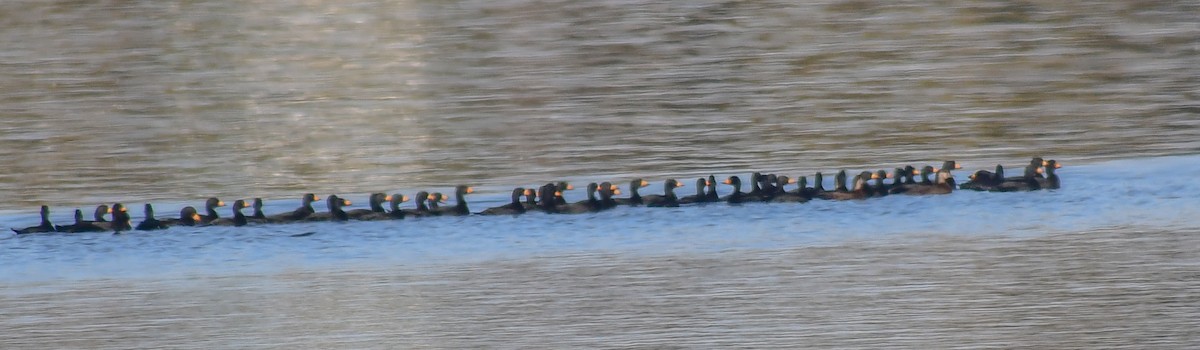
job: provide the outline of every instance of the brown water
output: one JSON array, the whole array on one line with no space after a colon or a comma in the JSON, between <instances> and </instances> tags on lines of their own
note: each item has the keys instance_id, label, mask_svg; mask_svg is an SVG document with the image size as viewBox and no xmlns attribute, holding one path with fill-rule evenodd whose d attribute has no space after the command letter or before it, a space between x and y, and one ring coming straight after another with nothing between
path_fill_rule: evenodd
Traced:
<instances>
[{"instance_id":1,"label":"brown water","mask_svg":"<svg viewBox=\"0 0 1200 350\"><path fill-rule=\"evenodd\" d=\"M16 0L0 3L0 210L0 223L19 228L36 222L35 206L50 203L56 223L65 223L72 207L124 201L137 210L144 201L169 214L204 197L267 197L269 213L289 210L301 192L360 194L448 187L456 182L481 185L471 204L475 211L503 202L509 188L563 178L579 182L773 171L795 176L841 168L868 169L960 159L969 169L1020 164L1034 154L1065 161L1063 190L1018 194L960 193L932 198L893 196L861 202L620 209L593 215L442 218L377 223L268 225L239 228L178 228L156 233L0 236L0 348L567 348L590 347L795 348L1200 348L1200 224L1200 185L1187 175L1200 168L1200 3L1193 1L936 1L499 1L85 2Z\"/></svg>"},{"instance_id":2,"label":"brown water","mask_svg":"<svg viewBox=\"0 0 1200 350\"><path fill-rule=\"evenodd\" d=\"M940 2L852 1L519 1L361 1L213 2L7 1L0 5L0 63L0 162L9 169L0 174L0 209L30 209L41 203L80 205L100 202L246 196L294 199L300 192L349 193L461 183L510 186L580 176L679 176L754 169L800 171L947 159L990 161L1020 159L1039 153L1066 161L1198 152L1200 140L1200 3L1193 1L944 1Z\"/></svg>"}]
</instances>

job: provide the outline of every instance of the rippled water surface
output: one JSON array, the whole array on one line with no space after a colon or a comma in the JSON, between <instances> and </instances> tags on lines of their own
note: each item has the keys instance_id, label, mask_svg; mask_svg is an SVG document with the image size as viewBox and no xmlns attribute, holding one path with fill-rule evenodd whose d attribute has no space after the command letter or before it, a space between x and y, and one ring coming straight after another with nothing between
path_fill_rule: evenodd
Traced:
<instances>
[{"instance_id":1,"label":"rippled water surface","mask_svg":"<svg viewBox=\"0 0 1200 350\"><path fill-rule=\"evenodd\" d=\"M142 202L153 202L163 218L206 197L267 199L268 214L292 210L303 192L346 194L360 208L369 192L451 191L453 183L477 185L470 207L476 211L505 202L509 189L557 180L625 182L639 176L655 182L644 193L657 193L668 176L691 182L698 175L740 175L763 170L792 176L958 160L967 167L958 177L1003 161L1013 173L1033 154L1062 161L1063 190L1026 193L958 193L933 197L892 196L864 201L671 208L621 208L596 214L414 219L384 222L316 223L83 235L0 235L0 348L568 348L591 347L798 348L1200 348L1200 186L1200 4L1188 1L804 1L526 1L78 2L17 0L0 3L0 195L0 225L17 228L37 223L37 205L50 204L54 222L69 224L71 210L120 201L140 220Z\"/></svg>"}]
</instances>

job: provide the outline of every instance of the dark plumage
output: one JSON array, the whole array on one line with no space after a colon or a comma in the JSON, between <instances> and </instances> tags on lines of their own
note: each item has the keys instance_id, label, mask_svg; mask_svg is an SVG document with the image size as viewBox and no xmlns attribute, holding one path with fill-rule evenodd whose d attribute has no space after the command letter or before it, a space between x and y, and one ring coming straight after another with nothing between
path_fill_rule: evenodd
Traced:
<instances>
[{"instance_id":1,"label":"dark plumage","mask_svg":"<svg viewBox=\"0 0 1200 350\"><path fill-rule=\"evenodd\" d=\"M598 191L600 198L600 206L601 210L612 209L618 205L612 196L620 194L620 189L608 182L604 182L599 185Z\"/></svg>"},{"instance_id":2,"label":"dark plumage","mask_svg":"<svg viewBox=\"0 0 1200 350\"><path fill-rule=\"evenodd\" d=\"M824 192L819 194L817 198L829 200L851 200L864 199L868 197L867 186L867 182L873 175L869 172L864 171L853 179L853 188L842 191ZM844 176L845 172L843 171L839 173L839 177Z\"/></svg>"},{"instance_id":3,"label":"dark plumage","mask_svg":"<svg viewBox=\"0 0 1200 350\"><path fill-rule=\"evenodd\" d=\"M1055 170L1063 166L1055 160L1049 160L1044 162L1044 177L1037 180L1041 188L1046 189L1060 189L1060 181Z\"/></svg>"},{"instance_id":4,"label":"dark plumage","mask_svg":"<svg viewBox=\"0 0 1200 350\"><path fill-rule=\"evenodd\" d=\"M574 214L592 212L597 212L602 209L600 200L596 197L599 185L595 183L589 183L586 188L587 199L561 207L559 210L560 213L565 213Z\"/></svg>"},{"instance_id":5,"label":"dark plumage","mask_svg":"<svg viewBox=\"0 0 1200 350\"><path fill-rule=\"evenodd\" d=\"M782 190L772 198L771 202L785 202L800 203L809 201L811 199L803 194L806 184L806 179L802 176L797 183L799 184L799 188L793 192L788 192L783 189L784 185L793 182L786 176L779 176L777 180L778 184L777 186Z\"/></svg>"},{"instance_id":6,"label":"dark plumage","mask_svg":"<svg viewBox=\"0 0 1200 350\"><path fill-rule=\"evenodd\" d=\"M644 204L643 199L639 192L640 188L648 187L649 183L642 179L635 179L630 182L630 196L627 198L615 198L615 200L618 204L625 205L636 206Z\"/></svg>"},{"instance_id":7,"label":"dark plumage","mask_svg":"<svg viewBox=\"0 0 1200 350\"><path fill-rule=\"evenodd\" d=\"M741 188L742 184L740 178L736 176L732 176L723 181L724 184L731 185L733 188L733 192L722 199L728 203L733 204L743 203L747 201L746 194L741 192Z\"/></svg>"},{"instance_id":8,"label":"dark plumage","mask_svg":"<svg viewBox=\"0 0 1200 350\"><path fill-rule=\"evenodd\" d=\"M385 196L388 202L388 211L381 213L376 212L371 214L358 217L358 220L370 221L385 220L397 220L404 219L406 215L405 211L399 207L400 204L409 200L407 196L397 193L389 196Z\"/></svg>"},{"instance_id":9,"label":"dark plumage","mask_svg":"<svg viewBox=\"0 0 1200 350\"><path fill-rule=\"evenodd\" d=\"M107 229L98 226L88 221L83 220L83 213L81 209L76 209L74 215L74 224L65 226L57 226L56 229L60 232L76 233L89 232L100 232L107 231Z\"/></svg>"},{"instance_id":10,"label":"dark plumage","mask_svg":"<svg viewBox=\"0 0 1200 350\"><path fill-rule=\"evenodd\" d=\"M531 191L517 186L512 192L511 197L511 202L500 206L489 208L479 213L481 215L517 215L525 213L527 211L524 205L521 201L521 197Z\"/></svg>"},{"instance_id":11,"label":"dark plumage","mask_svg":"<svg viewBox=\"0 0 1200 350\"><path fill-rule=\"evenodd\" d=\"M312 203L321 199L312 193L307 193L302 198L301 206L291 212L278 214L267 217L267 222L278 223L294 222L306 219L309 216L315 213Z\"/></svg>"},{"instance_id":12,"label":"dark plumage","mask_svg":"<svg viewBox=\"0 0 1200 350\"><path fill-rule=\"evenodd\" d=\"M160 230L170 227L166 223L155 218L154 210L150 203L146 203L144 206L144 219L136 227L137 230L142 231Z\"/></svg>"},{"instance_id":13,"label":"dark plumage","mask_svg":"<svg viewBox=\"0 0 1200 350\"><path fill-rule=\"evenodd\" d=\"M417 208L413 209L404 209L402 210L405 215L417 217L424 217L433 215L426 203L429 200L433 198L427 191L420 191L412 198Z\"/></svg>"},{"instance_id":14,"label":"dark plumage","mask_svg":"<svg viewBox=\"0 0 1200 350\"><path fill-rule=\"evenodd\" d=\"M120 203L115 203L112 207L113 212L112 215L113 217L111 229L117 233L125 231L129 231L133 229L131 222L131 218L126 207Z\"/></svg>"},{"instance_id":15,"label":"dark plumage","mask_svg":"<svg viewBox=\"0 0 1200 350\"><path fill-rule=\"evenodd\" d=\"M230 218L220 218L209 223L210 225L223 226L233 226L238 227L248 225L248 219L240 210L250 206L243 200L238 198L234 203L231 209L233 216Z\"/></svg>"},{"instance_id":16,"label":"dark plumage","mask_svg":"<svg viewBox=\"0 0 1200 350\"><path fill-rule=\"evenodd\" d=\"M348 216L353 219L360 219L365 216L386 213L383 203L393 200L392 197L387 195L384 193L373 193L368 198L369 209L355 209L347 212Z\"/></svg>"},{"instance_id":17,"label":"dark plumage","mask_svg":"<svg viewBox=\"0 0 1200 350\"><path fill-rule=\"evenodd\" d=\"M455 189L455 196L456 202L455 206L439 208L434 211L439 215L449 215L458 216L471 215L464 195L474 192L473 188L465 185L458 185Z\"/></svg>"},{"instance_id":18,"label":"dark plumage","mask_svg":"<svg viewBox=\"0 0 1200 350\"><path fill-rule=\"evenodd\" d=\"M910 195L930 195L947 194L952 193L955 188L953 181L953 177L949 169L940 169L936 175L936 179L933 185L919 185L903 193Z\"/></svg>"},{"instance_id":19,"label":"dark plumage","mask_svg":"<svg viewBox=\"0 0 1200 350\"><path fill-rule=\"evenodd\" d=\"M56 228L49 219L49 207L45 205L40 207L40 213L41 219L39 225L28 227L21 229L11 229L17 234L28 234L33 233L56 232Z\"/></svg>"},{"instance_id":20,"label":"dark plumage","mask_svg":"<svg viewBox=\"0 0 1200 350\"><path fill-rule=\"evenodd\" d=\"M1004 169L1002 165L997 164L994 172L985 170L979 170L968 176L969 180L958 187L963 190L986 191L1000 191L1000 184L1004 182Z\"/></svg>"},{"instance_id":21,"label":"dark plumage","mask_svg":"<svg viewBox=\"0 0 1200 350\"><path fill-rule=\"evenodd\" d=\"M705 190L707 186L707 181L703 178L699 178L695 181L696 189L696 194L683 197L678 200L678 204L683 204L702 203L707 201Z\"/></svg>"},{"instance_id":22,"label":"dark plumage","mask_svg":"<svg viewBox=\"0 0 1200 350\"><path fill-rule=\"evenodd\" d=\"M997 186L997 191L1006 192L1035 191L1041 189L1041 183L1037 177L1037 176L1041 170L1040 166L1036 166L1032 164L1026 166L1022 176L1015 178L1006 178L1005 181Z\"/></svg>"},{"instance_id":23,"label":"dark plumage","mask_svg":"<svg viewBox=\"0 0 1200 350\"><path fill-rule=\"evenodd\" d=\"M309 216L304 220L309 221L335 221L342 222L350 220L347 214L343 209L344 206L348 206L352 204L351 201L343 199L336 195L331 195L326 198L327 212L315 213Z\"/></svg>"},{"instance_id":24,"label":"dark plumage","mask_svg":"<svg viewBox=\"0 0 1200 350\"><path fill-rule=\"evenodd\" d=\"M206 214L201 215L201 224L208 224L215 220L219 218L219 216L215 209L215 208L225 206L225 203L217 198L213 197L206 200L205 206L205 210ZM115 214L115 207L114 209L114 216Z\"/></svg>"},{"instance_id":25,"label":"dark plumage","mask_svg":"<svg viewBox=\"0 0 1200 350\"><path fill-rule=\"evenodd\" d=\"M574 190L574 186L564 181L560 181L556 186L557 190L554 197L557 205L566 205L567 203L564 197L563 198L563 193L568 190Z\"/></svg>"},{"instance_id":26,"label":"dark plumage","mask_svg":"<svg viewBox=\"0 0 1200 350\"><path fill-rule=\"evenodd\" d=\"M647 207L678 207L679 205L677 196L674 192L674 189L685 186L674 179L668 179L664 181L664 195L649 195L642 198Z\"/></svg>"}]
</instances>

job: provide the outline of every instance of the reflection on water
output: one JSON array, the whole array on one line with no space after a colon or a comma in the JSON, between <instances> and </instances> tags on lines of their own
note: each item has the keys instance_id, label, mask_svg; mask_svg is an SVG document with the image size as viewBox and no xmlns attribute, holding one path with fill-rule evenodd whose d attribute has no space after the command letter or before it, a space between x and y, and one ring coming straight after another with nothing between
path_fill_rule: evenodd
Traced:
<instances>
[{"instance_id":1,"label":"reflection on water","mask_svg":"<svg viewBox=\"0 0 1200 350\"><path fill-rule=\"evenodd\" d=\"M10 169L0 174L0 209L29 209L41 203L77 205L116 201L196 199L211 195L291 198L301 191L359 193L391 188L454 184L505 185L567 177L615 175L676 176L757 169L808 171L836 166L860 166L943 159L1016 159L1044 153L1076 164L1085 159L1197 152L1200 138L1197 4L1171 1L1026 3L999 1L902 2L886 1L575 1L314 1L248 5L236 2L54 2L18 0L1 3L0 104L0 161Z\"/></svg>"}]
</instances>

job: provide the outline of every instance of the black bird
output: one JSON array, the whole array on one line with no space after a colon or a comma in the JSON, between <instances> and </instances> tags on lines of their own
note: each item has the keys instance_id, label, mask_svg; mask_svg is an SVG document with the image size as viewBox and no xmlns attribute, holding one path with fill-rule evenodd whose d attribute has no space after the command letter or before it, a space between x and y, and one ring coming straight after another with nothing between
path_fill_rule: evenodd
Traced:
<instances>
[{"instance_id":1,"label":"black bird","mask_svg":"<svg viewBox=\"0 0 1200 350\"><path fill-rule=\"evenodd\" d=\"M33 233L56 232L56 228L49 219L49 207L43 204L40 208L41 221L39 225L29 227L21 229L11 229L17 234L28 234Z\"/></svg>"},{"instance_id":2,"label":"black bird","mask_svg":"<svg viewBox=\"0 0 1200 350\"><path fill-rule=\"evenodd\" d=\"M740 178L736 176L731 176L725 180L724 179L724 184L730 185L734 188L733 192L729 195L722 199L728 203L733 204L743 203L748 200L745 194L741 192L741 188L742 184Z\"/></svg>"},{"instance_id":3,"label":"black bird","mask_svg":"<svg viewBox=\"0 0 1200 350\"><path fill-rule=\"evenodd\" d=\"M608 182L604 182L599 185L600 206L601 210L612 209L618 205L612 196L620 194L620 189Z\"/></svg>"},{"instance_id":4,"label":"black bird","mask_svg":"<svg viewBox=\"0 0 1200 350\"><path fill-rule=\"evenodd\" d=\"M469 210L468 205L465 199L465 195L474 192L473 188L465 185L458 185L455 189L455 193L456 205L451 207L445 207L434 210L440 215L445 215L462 216L471 214Z\"/></svg>"},{"instance_id":5,"label":"black bird","mask_svg":"<svg viewBox=\"0 0 1200 350\"><path fill-rule=\"evenodd\" d=\"M538 204L537 200L540 193L537 193L537 190L531 189L526 189L525 196L526 200L522 204L522 205L526 211L531 210L535 210L538 208Z\"/></svg>"},{"instance_id":6,"label":"black bird","mask_svg":"<svg viewBox=\"0 0 1200 350\"><path fill-rule=\"evenodd\" d=\"M531 191L521 187L517 187L512 191L511 198L511 202L500 206L489 208L479 213L481 215L517 215L525 213L526 209L524 205L521 201L521 197Z\"/></svg>"},{"instance_id":7,"label":"black bird","mask_svg":"<svg viewBox=\"0 0 1200 350\"><path fill-rule=\"evenodd\" d=\"M676 188L685 186L674 179L668 179L664 181L664 195L649 195L644 197L643 200L647 207L678 207L679 205L677 196L674 192L675 188Z\"/></svg>"},{"instance_id":8,"label":"black bird","mask_svg":"<svg viewBox=\"0 0 1200 350\"><path fill-rule=\"evenodd\" d=\"M412 198L417 208L413 209L402 209L405 215L418 217L431 216L433 214L427 205L427 201L433 198L427 191L420 191Z\"/></svg>"},{"instance_id":9,"label":"black bird","mask_svg":"<svg viewBox=\"0 0 1200 350\"><path fill-rule=\"evenodd\" d=\"M564 181L559 181L556 187L559 190L555 192L554 200L555 199L557 205L566 205L567 203L563 196L563 192L570 190L574 190L574 186Z\"/></svg>"},{"instance_id":10,"label":"black bird","mask_svg":"<svg viewBox=\"0 0 1200 350\"><path fill-rule=\"evenodd\" d=\"M253 209L253 213L248 217L252 219L264 220L267 218L262 210L263 202L262 198L254 198L251 206Z\"/></svg>"},{"instance_id":11,"label":"black bird","mask_svg":"<svg viewBox=\"0 0 1200 350\"><path fill-rule=\"evenodd\" d=\"M1002 165L997 164L994 172L985 170L979 170L968 176L969 181L962 184L959 188L964 190L987 191L1000 191L999 185L1004 182L1004 169Z\"/></svg>"},{"instance_id":12,"label":"black bird","mask_svg":"<svg viewBox=\"0 0 1200 350\"><path fill-rule=\"evenodd\" d=\"M586 188L587 199L561 207L559 211L562 213L567 213L574 214L592 212L597 212L602 209L600 200L596 197L599 187L597 183L589 183Z\"/></svg>"},{"instance_id":13,"label":"black bird","mask_svg":"<svg viewBox=\"0 0 1200 350\"><path fill-rule=\"evenodd\" d=\"M389 211L382 213L375 213L359 217L357 219L366 221L385 220L397 220L404 219L406 212L399 207L400 204L409 200L408 197L398 193L389 196L385 196L389 203Z\"/></svg>"},{"instance_id":14,"label":"black bird","mask_svg":"<svg viewBox=\"0 0 1200 350\"><path fill-rule=\"evenodd\" d=\"M76 233L89 232L102 232L107 230L92 223L92 222L83 220L83 212L79 209L75 209L74 224L65 226L57 226L56 229L60 232Z\"/></svg>"},{"instance_id":15,"label":"black bird","mask_svg":"<svg viewBox=\"0 0 1200 350\"><path fill-rule=\"evenodd\" d=\"M813 186L811 187L802 186L802 192L804 196L810 199L816 197L818 194L826 192L823 186L823 174L820 172L816 172L814 176Z\"/></svg>"},{"instance_id":16,"label":"black bird","mask_svg":"<svg viewBox=\"0 0 1200 350\"><path fill-rule=\"evenodd\" d=\"M302 203L300 207L291 212L278 214L267 217L267 222L293 222L303 220L315 213L312 203L321 199L312 193L307 193L302 198Z\"/></svg>"},{"instance_id":17,"label":"black bird","mask_svg":"<svg viewBox=\"0 0 1200 350\"><path fill-rule=\"evenodd\" d=\"M191 206L186 206L180 210L180 214L178 218L167 218L160 221L169 226L198 226L200 222L200 217L196 209Z\"/></svg>"},{"instance_id":18,"label":"black bird","mask_svg":"<svg viewBox=\"0 0 1200 350\"><path fill-rule=\"evenodd\" d=\"M349 219L347 214L343 209L344 206L348 206L352 204L352 202L341 198L336 195L329 195L326 200L328 212L315 213L304 219L307 221L348 221Z\"/></svg>"},{"instance_id":19,"label":"black bird","mask_svg":"<svg viewBox=\"0 0 1200 350\"><path fill-rule=\"evenodd\" d=\"M884 179L892 177L884 170L878 170L871 178L875 182L873 186L869 186L868 191L870 192L871 196L880 197L888 195L889 191L889 188L887 184L885 184Z\"/></svg>"},{"instance_id":20,"label":"black bird","mask_svg":"<svg viewBox=\"0 0 1200 350\"><path fill-rule=\"evenodd\" d=\"M146 203L144 206L144 214L145 218L136 227L137 230L144 231L159 230L168 228L167 224L155 218L154 210L150 203Z\"/></svg>"},{"instance_id":21,"label":"black bird","mask_svg":"<svg viewBox=\"0 0 1200 350\"><path fill-rule=\"evenodd\" d=\"M841 170L835 175L834 190L836 192L851 192L847 187L847 174L845 170Z\"/></svg>"},{"instance_id":22,"label":"black bird","mask_svg":"<svg viewBox=\"0 0 1200 350\"><path fill-rule=\"evenodd\" d=\"M615 198L615 200L618 204L625 205L636 206L644 204L643 199L639 192L640 188L648 187L649 183L641 178L630 181L630 196L627 198Z\"/></svg>"},{"instance_id":23,"label":"black bird","mask_svg":"<svg viewBox=\"0 0 1200 350\"><path fill-rule=\"evenodd\" d=\"M129 231L133 229L130 216L127 209L120 203L116 203L112 206L113 214L112 229L115 233L119 233L123 231Z\"/></svg>"},{"instance_id":24,"label":"black bird","mask_svg":"<svg viewBox=\"0 0 1200 350\"><path fill-rule=\"evenodd\" d=\"M754 172L750 178L751 189L744 197L746 201L760 201L764 199L762 188L761 190L760 184L764 179L763 175L759 172Z\"/></svg>"},{"instance_id":25,"label":"black bird","mask_svg":"<svg viewBox=\"0 0 1200 350\"><path fill-rule=\"evenodd\" d=\"M201 224L208 224L215 220L219 218L219 216L215 209L216 207L220 207L225 206L225 203L214 197L206 200L205 206L206 214L201 216ZM114 207L114 216L116 210Z\"/></svg>"},{"instance_id":26,"label":"black bird","mask_svg":"<svg viewBox=\"0 0 1200 350\"><path fill-rule=\"evenodd\" d=\"M787 202L800 203L809 201L811 198L805 196L804 191L807 181L805 177L800 177L799 181L797 181L799 188L793 192L782 191L773 197L771 201L774 202ZM783 186L792 181L786 176L779 176L777 180L779 189L783 189Z\"/></svg>"},{"instance_id":27,"label":"black bird","mask_svg":"<svg viewBox=\"0 0 1200 350\"><path fill-rule=\"evenodd\" d=\"M1056 175L1055 170L1063 166L1055 160L1050 160L1044 162L1044 178L1038 179L1040 187L1044 189L1060 189L1060 181L1058 176Z\"/></svg>"},{"instance_id":28,"label":"black bird","mask_svg":"<svg viewBox=\"0 0 1200 350\"><path fill-rule=\"evenodd\" d=\"M721 200L717 191L717 182L714 175L709 175L706 180L707 190L705 194L706 202L720 202Z\"/></svg>"},{"instance_id":29,"label":"black bird","mask_svg":"<svg viewBox=\"0 0 1200 350\"><path fill-rule=\"evenodd\" d=\"M948 194L952 193L955 188L952 175L949 169L940 169L936 175L936 179L933 185L919 185L903 193L911 195L929 195Z\"/></svg>"},{"instance_id":30,"label":"black bird","mask_svg":"<svg viewBox=\"0 0 1200 350\"><path fill-rule=\"evenodd\" d=\"M869 172L864 171L853 179L853 189L849 189L846 191L842 191L824 192L819 194L818 198L830 200L849 200L864 199L868 197L867 186L867 182L873 175ZM838 174L840 175L844 175L844 170Z\"/></svg>"},{"instance_id":31,"label":"black bird","mask_svg":"<svg viewBox=\"0 0 1200 350\"><path fill-rule=\"evenodd\" d=\"M243 200L238 198L234 203L231 209L233 214L232 218L220 218L209 223L210 225L223 226L234 226L238 227L247 225L248 221L247 217L240 210L250 206Z\"/></svg>"},{"instance_id":32,"label":"black bird","mask_svg":"<svg viewBox=\"0 0 1200 350\"><path fill-rule=\"evenodd\" d=\"M546 213L558 213L559 207L555 198L561 195L556 185L552 183L543 185L539 191L542 194L538 209Z\"/></svg>"},{"instance_id":33,"label":"black bird","mask_svg":"<svg viewBox=\"0 0 1200 350\"><path fill-rule=\"evenodd\" d=\"M386 214L387 210L383 207L383 203L391 201L393 197L389 196L384 193L372 193L368 198L369 209L356 209L348 211L347 214L351 219L360 219L366 216L378 214Z\"/></svg>"},{"instance_id":34,"label":"black bird","mask_svg":"<svg viewBox=\"0 0 1200 350\"><path fill-rule=\"evenodd\" d=\"M1042 170L1040 166L1035 166L1032 164L1026 166L1022 176L1014 178L1012 177L1006 178L1005 181L1000 184L997 191L1005 192L1033 191L1042 189L1041 183L1037 177Z\"/></svg>"},{"instance_id":35,"label":"black bird","mask_svg":"<svg viewBox=\"0 0 1200 350\"><path fill-rule=\"evenodd\" d=\"M679 199L677 203L682 204L702 203L707 201L705 190L707 186L707 181L703 178L698 178L695 183L696 185L696 194L684 197Z\"/></svg>"}]
</instances>

